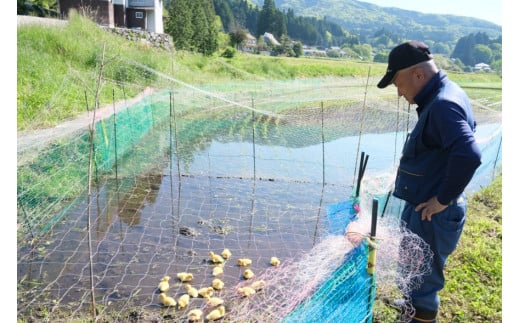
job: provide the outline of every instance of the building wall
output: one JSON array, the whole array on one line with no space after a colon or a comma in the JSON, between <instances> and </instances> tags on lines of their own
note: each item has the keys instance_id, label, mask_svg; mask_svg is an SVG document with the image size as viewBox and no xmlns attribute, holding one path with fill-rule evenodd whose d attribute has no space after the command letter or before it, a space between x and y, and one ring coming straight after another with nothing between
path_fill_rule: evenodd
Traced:
<instances>
[{"instance_id":1,"label":"building wall","mask_svg":"<svg viewBox=\"0 0 520 323\"><path fill-rule=\"evenodd\" d=\"M111 0L61 0L59 2L60 12L64 17L68 17L70 10L73 9L77 10L80 13L90 17L94 17L96 22L101 25L104 25L112 27L114 26L114 9Z\"/></svg>"},{"instance_id":2,"label":"building wall","mask_svg":"<svg viewBox=\"0 0 520 323\"><path fill-rule=\"evenodd\" d=\"M118 4L114 4L114 23L115 27L126 27L126 9L124 5Z\"/></svg>"},{"instance_id":3,"label":"building wall","mask_svg":"<svg viewBox=\"0 0 520 323\"><path fill-rule=\"evenodd\" d=\"M127 28L134 29L147 30L147 26L146 22L147 18L147 14L146 10L142 9L137 9L127 8L126 13Z\"/></svg>"},{"instance_id":4,"label":"building wall","mask_svg":"<svg viewBox=\"0 0 520 323\"><path fill-rule=\"evenodd\" d=\"M164 33L163 22L163 15L162 0L127 0L127 22L128 28L134 28L138 27L150 32L160 33ZM129 20L130 10L141 10L145 12L145 20L144 24L139 21ZM135 15L131 18L134 19Z\"/></svg>"},{"instance_id":5,"label":"building wall","mask_svg":"<svg viewBox=\"0 0 520 323\"><path fill-rule=\"evenodd\" d=\"M149 19L148 24L148 31L152 31L158 33L164 33L163 18L163 4L162 0L154 0L154 10L148 15Z\"/></svg>"},{"instance_id":6,"label":"building wall","mask_svg":"<svg viewBox=\"0 0 520 323\"><path fill-rule=\"evenodd\" d=\"M139 29L157 33L164 33L163 16L163 0L61 0L59 3L61 15L67 17L70 10L75 9L82 14L93 18L98 24L103 26ZM136 13L143 16L141 18L136 17Z\"/></svg>"}]
</instances>

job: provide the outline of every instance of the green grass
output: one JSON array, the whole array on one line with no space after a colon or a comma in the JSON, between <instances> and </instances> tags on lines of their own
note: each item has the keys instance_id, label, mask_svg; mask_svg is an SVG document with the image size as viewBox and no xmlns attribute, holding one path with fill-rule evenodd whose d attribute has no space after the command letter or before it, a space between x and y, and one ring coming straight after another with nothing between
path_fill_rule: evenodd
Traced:
<instances>
[{"instance_id":1,"label":"green grass","mask_svg":"<svg viewBox=\"0 0 520 323\"><path fill-rule=\"evenodd\" d=\"M457 248L448 260L445 272L446 283L444 289L440 292L441 302L438 318L438 323L453 322L502 322L502 176L500 175L487 187L469 197L467 219L461 239ZM385 306L380 301L376 301L375 307L374 322L391 323L396 316L395 310Z\"/></svg>"},{"instance_id":2,"label":"green grass","mask_svg":"<svg viewBox=\"0 0 520 323\"><path fill-rule=\"evenodd\" d=\"M446 274L447 283L441 294L443 301L441 309L442 318L447 322L502 322L502 177L498 177L491 185L472 196L469 201L467 223L457 249L447 263Z\"/></svg>"}]
</instances>

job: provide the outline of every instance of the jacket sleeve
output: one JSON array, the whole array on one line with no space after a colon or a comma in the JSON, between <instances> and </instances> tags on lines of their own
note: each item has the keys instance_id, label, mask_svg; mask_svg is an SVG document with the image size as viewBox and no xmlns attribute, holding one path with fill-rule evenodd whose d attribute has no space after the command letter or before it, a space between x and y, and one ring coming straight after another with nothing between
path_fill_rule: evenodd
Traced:
<instances>
[{"instance_id":1,"label":"jacket sleeve","mask_svg":"<svg viewBox=\"0 0 520 323\"><path fill-rule=\"evenodd\" d=\"M439 174L442 178L437 197L440 203L446 205L452 200L462 193L471 180L477 169L481 163L481 152L475 138L473 128L468 124L466 115L461 107L453 102L438 102L436 107L431 111L433 112L430 116L429 125L426 129L425 144L429 145L440 146L442 149L447 150L449 155L445 174Z\"/></svg>"}]
</instances>

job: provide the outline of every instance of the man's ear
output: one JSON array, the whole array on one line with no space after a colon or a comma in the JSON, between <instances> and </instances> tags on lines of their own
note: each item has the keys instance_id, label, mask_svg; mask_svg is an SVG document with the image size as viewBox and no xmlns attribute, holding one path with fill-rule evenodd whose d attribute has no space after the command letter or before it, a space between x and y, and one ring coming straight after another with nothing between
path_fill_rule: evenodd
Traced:
<instances>
[{"instance_id":1,"label":"man's ear","mask_svg":"<svg viewBox=\"0 0 520 323\"><path fill-rule=\"evenodd\" d=\"M419 80L424 79L425 75L424 76L424 71L422 69L418 68L415 68L413 72L413 76Z\"/></svg>"}]
</instances>

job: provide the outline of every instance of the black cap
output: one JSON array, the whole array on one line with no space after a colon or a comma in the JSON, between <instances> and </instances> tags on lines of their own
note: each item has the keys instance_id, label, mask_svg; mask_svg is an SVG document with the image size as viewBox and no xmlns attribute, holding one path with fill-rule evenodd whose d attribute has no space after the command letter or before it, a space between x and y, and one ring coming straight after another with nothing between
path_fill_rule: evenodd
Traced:
<instances>
[{"instance_id":1,"label":"black cap","mask_svg":"<svg viewBox=\"0 0 520 323\"><path fill-rule=\"evenodd\" d=\"M377 85L378 88L385 88L390 84L398 71L417 64L421 62L433 59L433 57L430 52L428 46L422 42L418 41L409 41L396 46L390 53L388 59L388 67L385 75Z\"/></svg>"}]
</instances>

